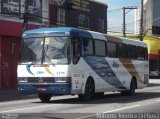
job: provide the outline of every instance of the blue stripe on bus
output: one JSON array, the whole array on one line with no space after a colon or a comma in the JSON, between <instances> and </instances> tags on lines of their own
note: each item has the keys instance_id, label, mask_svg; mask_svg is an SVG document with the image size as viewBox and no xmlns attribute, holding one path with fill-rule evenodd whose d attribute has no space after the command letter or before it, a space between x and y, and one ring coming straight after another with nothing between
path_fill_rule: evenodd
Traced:
<instances>
[{"instance_id":1,"label":"blue stripe on bus","mask_svg":"<svg viewBox=\"0 0 160 119\"><path fill-rule=\"evenodd\" d=\"M107 61L106 61L104 57L86 56L88 57L85 57L84 59L95 72L106 82L116 88L121 89L126 89L126 88L120 81L114 72L111 68ZM108 75L109 73L110 75L110 76Z\"/></svg>"},{"instance_id":2,"label":"blue stripe on bus","mask_svg":"<svg viewBox=\"0 0 160 119\"><path fill-rule=\"evenodd\" d=\"M19 82L18 90L20 93L25 94L36 94L41 93L56 94L60 94L64 95L71 94L71 85L66 84L62 85L57 85L55 84L51 85L50 83L50 86L45 86L43 84L41 90L37 88L42 86L35 86L31 84L30 86L29 84L27 85L28 84L24 85L22 83L22 86Z\"/></svg>"}]
</instances>

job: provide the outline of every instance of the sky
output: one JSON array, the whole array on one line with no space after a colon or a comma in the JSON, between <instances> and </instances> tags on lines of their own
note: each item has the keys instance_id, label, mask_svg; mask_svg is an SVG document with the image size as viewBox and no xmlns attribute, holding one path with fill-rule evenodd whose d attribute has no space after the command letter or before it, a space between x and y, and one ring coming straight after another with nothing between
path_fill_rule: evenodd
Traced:
<instances>
[{"instance_id":1,"label":"sky","mask_svg":"<svg viewBox=\"0 0 160 119\"><path fill-rule=\"evenodd\" d=\"M123 18L123 12L122 8L124 7L133 6L140 6L141 2L141 0L96 0L104 3L106 3L108 6L108 16L107 14L108 20L108 31L111 31L107 33L118 32L122 32ZM133 10L129 12L126 15L126 25L127 33L134 33L135 29L135 10Z\"/></svg>"}]
</instances>

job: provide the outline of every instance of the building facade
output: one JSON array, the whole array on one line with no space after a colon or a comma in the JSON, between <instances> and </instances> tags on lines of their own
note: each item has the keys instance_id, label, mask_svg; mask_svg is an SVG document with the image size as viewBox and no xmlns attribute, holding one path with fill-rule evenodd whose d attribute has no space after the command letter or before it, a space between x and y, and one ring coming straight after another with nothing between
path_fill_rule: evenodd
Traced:
<instances>
[{"instance_id":1,"label":"building facade","mask_svg":"<svg viewBox=\"0 0 160 119\"><path fill-rule=\"evenodd\" d=\"M29 22L28 25L28 29L32 29L46 27L74 27L81 28L104 33L107 33L107 5L97 2L93 0L28 0L28 11L29 13L28 18ZM0 0L0 89L9 88L13 88L17 87L17 71L16 73L18 61L20 56L21 38L23 31L23 27L24 1L26 0Z\"/></svg>"},{"instance_id":2,"label":"building facade","mask_svg":"<svg viewBox=\"0 0 160 119\"><path fill-rule=\"evenodd\" d=\"M144 3L144 33L146 33L148 35L153 35L160 36L160 14L159 10L160 4L160 0L145 0ZM140 24L141 8L139 8L136 12L136 33L139 33Z\"/></svg>"},{"instance_id":3,"label":"building facade","mask_svg":"<svg viewBox=\"0 0 160 119\"><path fill-rule=\"evenodd\" d=\"M61 0L61 3L60 0L51 0L50 9L50 25L54 27L60 26L69 27L74 27L79 28L86 29L99 32L106 33L107 33L107 10L108 6L107 5L100 2L98 2L94 0Z\"/></svg>"},{"instance_id":4,"label":"building facade","mask_svg":"<svg viewBox=\"0 0 160 119\"><path fill-rule=\"evenodd\" d=\"M21 39L23 28L23 22L24 4L24 0L0 0L0 89L9 88L15 88L17 85L17 76L16 69L17 71L17 66L20 54ZM44 26L48 26L49 22L49 4L48 0L28 0L29 16L29 23L28 25L29 29L33 29L42 27Z\"/></svg>"}]
</instances>

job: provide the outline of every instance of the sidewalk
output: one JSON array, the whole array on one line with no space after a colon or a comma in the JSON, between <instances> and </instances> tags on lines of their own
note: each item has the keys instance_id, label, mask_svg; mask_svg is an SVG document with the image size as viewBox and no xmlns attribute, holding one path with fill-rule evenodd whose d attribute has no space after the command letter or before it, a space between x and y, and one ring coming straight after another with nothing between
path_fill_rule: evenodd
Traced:
<instances>
[{"instance_id":1,"label":"sidewalk","mask_svg":"<svg viewBox=\"0 0 160 119\"><path fill-rule=\"evenodd\" d=\"M21 100L26 99L30 99L37 98L37 95L27 95L21 94L16 90L18 89L6 89L4 90L0 90L0 102L8 101ZM149 87L156 86L160 86L160 79L150 79L149 82L149 84L150 82Z\"/></svg>"},{"instance_id":2,"label":"sidewalk","mask_svg":"<svg viewBox=\"0 0 160 119\"><path fill-rule=\"evenodd\" d=\"M26 99L30 99L38 97L35 95L27 95L21 94L16 90L18 89L3 89L1 90L0 91L0 102L2 102L6 101L4 102L8 101L21 100Z\"/></svg>"}]
</instances>

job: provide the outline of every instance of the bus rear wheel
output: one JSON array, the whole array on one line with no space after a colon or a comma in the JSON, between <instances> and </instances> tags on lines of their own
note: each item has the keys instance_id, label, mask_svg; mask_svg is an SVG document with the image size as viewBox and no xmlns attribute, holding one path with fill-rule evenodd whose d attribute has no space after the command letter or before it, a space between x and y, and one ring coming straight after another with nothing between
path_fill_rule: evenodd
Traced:
<instances>
[{"instance_id":1,"label":"bus rear wheel","mask_svg":"<svg viewBox=\"0 0 160 119\"><path fill-rule=\"evenodd\" d=\"M121 91L121 94L124 95L130 96L135 94L136 86L137 88L136 80L134 79L131 80L130 89L129 90Z\"/></svg>"},{"instance_id":2,"label":"bus rear wheel","mask_svg":"<svg viewBox=\"0 0 160 119\"><path fill-rule=\"evenodd\" d=\"M47 103L51 101L50 100L52 96L53 95L47 94L38 94L39 98L43 103Z\"/></svg>"},{"instance_id":3,"label":"bus rear wheel","mask_svg":"<svg viewBox=\"0 0 160 119\"><path fill-rule=\"evenodd\" d=\"M80 100L86 101L91 99L93 97L95 90L95 85L93 79L89 78L91 79L88 79L86 83L85 90L84 94L80 94L78 95Z\"/></svg>"}]
</instances>

